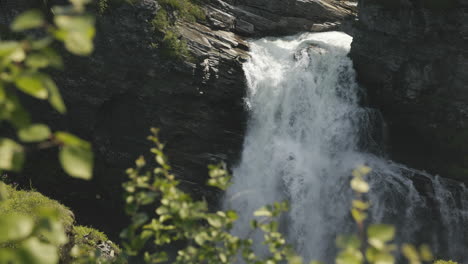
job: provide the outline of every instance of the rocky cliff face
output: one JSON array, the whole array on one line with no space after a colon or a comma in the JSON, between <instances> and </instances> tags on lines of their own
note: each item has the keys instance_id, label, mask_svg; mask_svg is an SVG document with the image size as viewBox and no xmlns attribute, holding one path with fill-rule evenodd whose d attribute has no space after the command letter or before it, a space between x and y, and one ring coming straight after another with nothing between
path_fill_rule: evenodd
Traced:
<instances>
[{"instance_id":1,"label":"rocky cliff face","mask_svg":"<svg viewBox=\"0 0 468 264\"><path fill-rule=\"evenodd\" d=\"M305 31L326 31L339 29L343 21L354 18L355 14L355 1L327 0L223 0L215 0L208 6L209 12L208 11L209 22L214 26L219 26L223 28L228 28L241 35L254 36L271 36L293 34Z\"/></svg>"},{"instance_id":2,"label":"rocky cliff face","mask_svg":"<svg viewBox=\"0 0 468 264\"><path fill-rule=\"evenodd\" d=\"M24 183L29 185L29 178L34 187L48 195L59 199L74 210L80 223L93 225L113 235L124 225L121 198L121 184L125 177L124 172L140 154L147 153L151 145L145 139L151 127L159 127L174 171L183 181L184 186L195 194L215 200L218 194L205 186L208 164L226 160L230 166L235 164L241 149L247 116L243 103L245 88L242 64L248 57L248 45L243 38L250 36L264 36L271 34L295 33L306 30L321 30L337 26L352 13L352 6L333 0L224 1L214 0L204 6L208 19L200 23L177 23L178 31L187 43L193 58L189 63L164 59L154 44L158 42L158 37L151 25L151 21L160 7L156 0L142 0L134 5L123 5L98 17L96 47L94 55L90 57L66 57L66 70L54 74L70 112L64 117L52 112L48 106L28 99L28 107L33 110L36 120L46 122L56 129L68 130L92 142L96 156L95 178L90 182L77 181L64 176L57 163L55 151L32 153L29 158L29 164L22 175ZM14 13L28 5L10 0L0 1L0 12L7 14ZM32 4L36 1L23 0ZM0 22L6 24L9 19Z\"/></svg>"},{"instance_id":3,"label":"rocky cliff face","mask_svg":"<svg viewBox=\"0 0 468 264\"><path fill-rule=\"evenodd\" d=\"M359 80L368 90L370 105L381 109L390 129L390 145L393 158L444 176L468 181L468 74L468 0L359 0L359 21L355 24L354 39L351 53L358 75Z\"/></svg>"}]
</instances>

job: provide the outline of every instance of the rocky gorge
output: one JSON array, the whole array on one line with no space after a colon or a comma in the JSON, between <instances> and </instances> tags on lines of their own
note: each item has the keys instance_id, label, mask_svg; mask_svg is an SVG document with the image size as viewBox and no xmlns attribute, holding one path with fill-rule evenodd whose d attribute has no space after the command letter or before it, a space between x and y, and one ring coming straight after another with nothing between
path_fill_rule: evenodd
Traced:
<instances>
[{"instance_id":1,"label":"rocky gorge","mask_svg":"<svg viewBox=\"0 0 468 264\"><path fill-rule=\"evenodd\" d=\"M242 63L248 59L249 44L245 39L272 36L284 36L306 31L315 32L336 30L349 32L354 38L351 54L360 84L367 88L368 98L364 103L381 110L388 127L388 145L390 157L413 166L456 179L465 180L468 135L465 126L467 115L465 89L467 85L467 0L452 0L440 6L434 1L401 0L397 1L375 0L347 1L337 0L214 0L203 3L206 19L195 23L177 22L177 29L193 57L187 61L169 60L161 54L156 44L162 40L155 32L151 22L160 8L157 0L142 0L133 5L119 5L98 16L96 50L90 58L66 57L66 73L56 72L55 76L70 112L65 117L52 112L49 108L34 101L29 102L38 120L51 124L54 129L69 130L92 142L96 158L95 178L89 183L65 178L55 159L56 154L54 150L30 154L32 161L20 176L25 185L32 183L34 187L72 207L81 223L92 224L113 236L125 224L121 201L121 184L125 177L124 171L138 155L147 153L151 145L145 139L151 127L159 127L174 171L183 181L184 186L198 196L208 198L214 205L221 194L205 186L208 164L224 161L231 165L236 164L240 155L249 116L244 104L246 86ZM35 1L0 1L0 24L7 24L11 16Z\"/></svg>"}]
</instances>

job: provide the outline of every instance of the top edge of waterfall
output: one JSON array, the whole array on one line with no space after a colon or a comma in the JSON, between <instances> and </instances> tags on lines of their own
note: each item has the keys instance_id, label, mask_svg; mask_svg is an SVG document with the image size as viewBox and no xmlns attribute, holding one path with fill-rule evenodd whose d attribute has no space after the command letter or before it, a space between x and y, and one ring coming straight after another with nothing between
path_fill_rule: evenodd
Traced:
<instances>
[{"instance_id":1,"label":"top edge of waterfall","mask_svg":"<svg viewBox=\"0 0 468 264\"><path fill-rule=\"evenodd\" d=\"M275 43L282 46L288 47L288 46L292 49L296 47L301 43L309 41L320 42L332 46L349 49L352 41L353 37L344 32L338 31L329 31L325 32L305 32L289 36L281 37L267 37L256 39L249 39L248 42L255 45L258 45L262 43ZM289 44L291 45L280 45L282 44Z\"/></svg>"}]
</instances>

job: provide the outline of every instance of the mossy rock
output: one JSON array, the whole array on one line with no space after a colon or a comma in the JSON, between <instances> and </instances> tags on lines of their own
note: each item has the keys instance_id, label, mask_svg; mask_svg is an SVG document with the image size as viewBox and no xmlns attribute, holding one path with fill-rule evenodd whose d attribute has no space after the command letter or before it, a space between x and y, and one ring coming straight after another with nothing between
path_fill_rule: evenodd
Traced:
<instances>
[{"instance_id":1,"label":"mossy rock","mask_svg":"<svg viewBox=\"0 0 468 264\"><path fill-rule=\"evenodd\" d=\"M108 260L120 254L121 250L115 243L111 242L105 234L93 228L81 226L74 226L75 220L73 212L67 207L54 200L47 197L38 192L34 191L20 190L10 185L8 185L0 181L0 217L4 217L10 215L25 215L33 219L37 223L41 220L42 216L41 212L47 210L56 212L58 221L62 224L66 233L69 242L60 249L59 255L62 263L74 263L74 258L71 257L72 250L76 249L80 251L79 257L87 256L91 256ZM14 244L5 245L14 248Z\"/></svg>"},{"instance_id":2,"label":"mossy rock","mask_svg":"<svg viewBox=\"0 0 468 264\"><path fill-rule=\"evenodd\" d=\"M73 226L73 244L79 251L86 252L109 259L111 259L120 254L121 250L117 245L108 239L107 235L93 228L84 226Z\"/></svg>"},{"instance_id":3,"label":"mossy rock","mask_svg":"<svg viewBox=\"0 0 468 264\"><path fill-rule=\"evenodd\" d=\"M19 190L14 187L7 185L2 182L0 182L4 186L6 193L6 199L0 203L0 216L3 216L11 214L23 214L32 217L35 221L39 221L40 217L40 210L45 209L51 209L57 212L59 221L64 227L67 232L71 231L74 221L74 214L69 208L61 204L57 201L49 198L37 192L33 191Z\"/></svg>"}]
</instances>

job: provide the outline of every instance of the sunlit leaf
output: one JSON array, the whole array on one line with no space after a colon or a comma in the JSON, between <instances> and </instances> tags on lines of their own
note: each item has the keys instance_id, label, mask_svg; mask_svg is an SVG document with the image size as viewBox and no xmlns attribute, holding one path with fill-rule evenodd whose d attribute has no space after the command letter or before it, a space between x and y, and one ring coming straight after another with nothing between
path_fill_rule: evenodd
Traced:
<instances>
[{"instance_id":1,"label":"sunlit leaf","mask_svg":"<svg viewBox=\"0 0 468 264\"><path fill-rule=\"evenodd\" d=\"M48 96L48 91L44 85L42 81L41 74L35 73L27 73L25 74L21 74L15 82L18 88L19 89L24 92L30 95L39 99L46 99Z\"/></svg>"},{"instance_id":2,"label":"sunlit leaf","mask_svg":"<svg viewBox=\"0 0 468 264\"><path fill-rule=\"evenodd\" d=\"M66 107L64 103L59 90L54 81L48 76L43 76L42 81L45 86L49 92L49 102L54 108L54 109L63 114L66 113Z\"/></svg>"},{"instance_id":3,"label":"sunlit leaf","mask_svg":"<svg viewBox=\"0 0 468 264\"><path fill-rule=\"evenodd\" d=\"M63 39L66 47L69 51L77 55L89 55L93 50L93 40L95 33L94 22L94 18L91 16L73 16L59 15L54 18L55 22L60 29L58 33L57 37Z\"/></svg>"},{"instance_id":4,"label":"sunlit leaf","mask_svg":"<svg viewBox=\"0 0 468 264\"><path fill-rule=\"evenodd\" d=\"M344 249L350 248L355 249L359 249L361 245L361 242L359 238L355 235L351 235L349 236L338 236L336 240L336 244L339 248Z\"/></svg>"},{"instance_id":5,"label":"sunlit leaf","mask_svg":"<svg viewBox=\"0 0 468 264\"><path fill-rule=\"evenodd\" d=\"M66 37L64 42L66 47L69 51L78 55L88 55L92 53L93 49L93 44L92 39L88 37L84 34L80 32L74 32L67 34L67 37Z\"/></svg>"},{"instance_id":6,"label":"sunlit leaf","mask_svg":"<svg viewBox=\"0 0 468 264\"><path fill-rule=\"evenodd\" d=\"M403 244L402 248L402 252L404 256L408 259L411 264L417 264L421 263L418 251L416 249L413 245L409 244Z\"/></svg>"},{"instance_id":7,"label":"sunlit leaf","mask_svg":"<svg viewBox=\"0 0 468 264\"><path fill-rule=\"evenodd\" d=\"M254 216L261 216L270 217L272 216L272 212L265 207L263 207L259 209L254 212Z\"/></svg>"},{"instance_id":8,"label":"sunlit leaf","mask_svg":"<svg viewBox=\"0 0 468 264\"><path fill-rule=\"evenodd\" d=\"M353 200L352 205L355 208L361 210L365 210L369 209L370 205L368 202L366 202L359 200Z\"/></svg>"},{"instance_id":9,"label":"sunlit leaf","mask_svg":"<svg viewBox=\"0 0 468 264\"><path fill-rule=\"evenodd\" d=\"M356 209L352 209L351 212L352 216L357 223L361 223L367 218L367 214L361 211Z\"/></svg>"},{"instance_id":10,"label":"sunlit leaf","mask_svg":"<svg viewBox=\"0 0 468 264\"><path fill-rule=\"evenodd\" d=\"M45 140L49 138L51 134L49 127L43 124L33 124L26 127L22 128L18 130L18 136L21 141L26 142L37 142Z\"/></svg>"},{"instance_id":11,"label":"sunlit leaf","mask_svg":"<svg viewBox=\"0 0 468 264\"><path fill-rule=\"evenodd\" d=\"M21 256L24 262L22 263L46 264L53 264L58 263L59 258L58 249L53 245L41 242L37 237L31 237L22 243L20 251L21 252Z\"/></svg>"},{"instance_id":12,"label":"sunlit leaf","mask_svg":"<svg viewBox=\"0 0 468 264\"><path fill-rule=\"evenodd\" d=\"M0 44L0 57L4 57L9 55L17 49L21 47L20 43L15 41L1 41Z\"/></svg>"},{"instance_id":13,"label":"sunlit leaf","mask_svg":"<svg viewBox=\"0 0 468 264\"><path fill-rule=\"evenodd\" d=\"M79 147L71 145L66 145L60 150L59 157L60 161L64 170L70 175L77 178L88 180L92 178L93 164L93 154L91 149Z\"/></svg>"},{"instance_id":14,"label":"sunlit leaf","mask_svg":"<svg viewBox=\"0 0 468 264\"><path fill-rule=\"evenodd\" d=\"M221 228L222 226L222 222L220 217L215 215L210 215L212 216L208 216L207 219L208 223L212 226L216 228Z\"/></svg>"},{"instance_id":15,"label":"sunlit leaf","mask_svg":"<svg viewBox=\"0 0 468 264\"><path fill-rule=\"evenodd\" d=\"M356 169L362 174L360 175L365 175L369 174L372 170L370 167L366 166L360 166Z\"/></svg>"},{"instance_id":16,"label":"sunlit leaf","mask_svg":"<svg viewBox=\"0 0 468 264\"><path fill-rule=\"evenodd\" d=\"M422 260L425 261L429 261L427 262L434 260L434 257L430 248L428 245L421 245L420 248L420 255Z\"/></svg>"},{"instance_id":17,"label":"sunlit leaf","mask_svg":"<svg viewBox=\"0 0 468 264\"><path fill-rule=\"evenodd\" d=\"M4 243L10 241L14 241L19 240L25 238L31 234L33 230L34 226L34 222L30 217L22 215L12 215L9 214L0 216L0 243Z\"/></svg>"},{"instance_id":18,"label":"sunlit leaf","mask_svg":"<svg viewBox=\"0 0 468 264\"><path fill-rule=\"evenodd\" d=\"M383 242L387 242L393 240L395 235L395 227L391 225L379 224L375 224L377 225L371 225L368 229L368 235L369 239L374 239L379 240Z\"/></svg>"},{"instance_id":19,"label":"sunlit leaf","mask_svg":"<svg viewBox=\"0 0 468 264\"><path fill-rule=\"evenodd\" d=\"M376 255L374 260L374 264L394 264L395 262L395 257L392 255L388 253L383 252Z\"/></svg>"},{"instance_id":20,"label":"sunlit leaf","mask_svg":"<svg viewBox=\"0 0 468 264\"><path fill-rule=\"evenodd\" d=\"M39 236L44 239L45 239L50 243L57 246L64 245L68 240L68 239L65 233L65 230L62 224L58 221L54 221L50 219L43 219L43 220L40 224L41 230L40 228Z\"/></svg>"},{"instance_id":21,"label":"sunlit leaf","mask_svg":"<svg viewBox=\"0 0 468 264\"><path fill-rule=\"evenodd\" d=\"M26 65L32 68L38 69L47 67L50 64L49 59L46 55L39 53L33 53L29 55L26 60Z\"/></svg>"},{"instance_id":22,"label":"sunlit leaf","mask_svg":"<svg viewBox=\"0 0 468 264\"><path fill-rule=\"evenodd\" d=\"M54 135L57 140L61 142L65 145L78 147L88 149L92 148L91 147L90 143L84 140L83 140L76 136L66 132L59 131L54 133Z\"/></svg>"},{"instance_id":23,"label":"sunlit leaf","mask_svg":"<svg viewBox=\"0 0 468 264\"><path fill-rule=\"evenodd\" d=\"M347 250L340 253L339 254L336 259L336 264L362 264L363 260L363 257L360 251L358 250Z\"/></svg>"},{"instance_id":24,"label":"sunlit leaf","mask_svg":"<svg viewBox=\"0 0 468 264\"><path fill-rule=\"evenodd\" d=\"M41 50L45 48L50 45L53 41L53 38L46 36L46 37L39 39L35 39L30 41L31 49L36 50Z\"/></svg>"},{"instance_id":25,"label":"sunlit leaf","mask_svg":"<svg viewBox=\"0 0 468 264\"><path fill-rule=\"evenodd\" d=\"M360 178L353 178L351 181L351 188L355 191L361 193L367 193L370 189L370 188L369 184Z\"/></svg>"},{"instance_id":26,"label":"sunlit leaf","mask_svg":"<svg viewBox=\"0 0 468 264\"><path fill-rule=\"evenodd\" d=\"M11 25L11 29L16 32L35 28L42 26L44 23L44 17L42 13L38 10L30 10L21 14L15 18Z\"/></svg>"},{"instance_id":27,"label":"sunlit leaf","mask_svg":"<svg viewBox=\"0 0 468 264\"><path fill-rule=\"evenodd\" d=\"M0 138L0 169L8 170L13 171L17 171L21 170L24 160L24 154L23 147L14 141L6 138Z\"/></svg>"}]
</instances>

